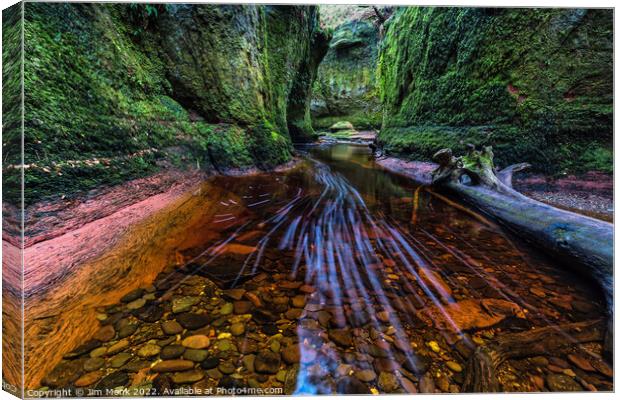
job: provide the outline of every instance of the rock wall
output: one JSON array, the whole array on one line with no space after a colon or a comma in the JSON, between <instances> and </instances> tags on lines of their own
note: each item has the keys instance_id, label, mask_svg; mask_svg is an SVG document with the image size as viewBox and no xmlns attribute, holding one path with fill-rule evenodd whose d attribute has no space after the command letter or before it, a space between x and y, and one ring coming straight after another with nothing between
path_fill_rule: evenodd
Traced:
<instances>
[{"instance_id":1,"label":"rock wall","mask_svg":"<svg viewBox=\"0 0 620 400\"><path fill-rule=\"evenodd\" d=\"M551 172L591 170L611 171L613 164L612 146L613 86L613 14L613 10L549 9L422 8L400 9L386 25L386 34L382 44L378 69L381 98L384 114L379 140L387 152L417 159L427 159L441 147L451 147L460 154L467 143L477 145L492 144L499 164L528 161L538 170Z\"/></svg>"},{"instance_id":2,"label":"rock wall","mask_svg":"<svg viewBox=\"0 0 620 400\"><path fill-rule=\"evenodd\" d=\"M189 165L218 170L253 167L270 168L291 159L291 140L310 137L313 133L309 118L309 100L311 83L322 54L315 50L326 46L328 39L318 22L318 10L312 6L279 6L96 4L26 3L25 19L26 165L26 202L30 203L54 194L70 195L103 185L120 183L135 177L148 174L168 165Z\"/></svg>"},{"instance_id":3,"label":"rock wall","mask_svg":"<svg viewBox=\"0 0 620 400\"><path fill-rule=\"evenodd\" d=\"M346 22L338 26L335 30L326 55L319 67L317 79L314 85L312 108L314 119L314 126L318 129L327 128L337 121L345 120L351 122L355 128L375 128L381 125L381 109L376 88L375 79L379 39L378 27L370 18L366 17Z\"/></svg>"}]
</instances>

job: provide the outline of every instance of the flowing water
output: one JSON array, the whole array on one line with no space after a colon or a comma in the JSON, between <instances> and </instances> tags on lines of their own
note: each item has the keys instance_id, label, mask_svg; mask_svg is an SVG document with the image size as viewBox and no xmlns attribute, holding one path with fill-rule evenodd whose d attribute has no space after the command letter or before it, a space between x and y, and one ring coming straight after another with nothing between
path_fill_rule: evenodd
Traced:
<instances>
[{"instance_id":1,"label":"flowing water","mask_svg":"<svg viewBox=\"0 0 620 400\"><path fill-rule=\"evenodd\" d=\"M283 393L290 393L462 391L467 361L476 347L492 343L499 337L536 328L604 318L604 305L599 289L571 273L567 265L555 262L520 244L491 221L418 184L386 172L374 164L366 146L339 144L300 148L304 160L290 171L245 177L215 177L158 220L157 234L115 252L133 272L146 271L157 276L149 287L128 293L120 303L103 303L94 308L103 328L51 371L42 382L50 387L73 386L103 389L125 386L164 395L165 388L283 388ZM502 390L514 391L611 389L610 368L600 360L601 341L577 344L567 335L567 345L542 356L507 360L497 371ZM152 364L159 359L176 360L160 370ZM112 277L100 286L117 287ZM191 335L199 344L183 341ZM131 236L123 242L133 244Z\"/></svg>"}]
</instances>

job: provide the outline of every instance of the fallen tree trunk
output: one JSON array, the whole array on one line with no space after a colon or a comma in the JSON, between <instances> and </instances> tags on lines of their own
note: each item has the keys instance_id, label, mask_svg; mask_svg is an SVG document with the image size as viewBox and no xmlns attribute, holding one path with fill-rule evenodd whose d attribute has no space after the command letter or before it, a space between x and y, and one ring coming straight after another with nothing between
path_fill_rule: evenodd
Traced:
<instances>
[{"instance_id":1,"label":"fallen tree trunk","mask_svg":"<svg viewBox=\"0 0 620 400\"><path fill-rule=\"evenodd\" d=\"M517 333L500 336L495 342L478 348L468 360L463 388L467 392L497 392L501 390L495 370L507 359L531 357L541 355L554 355L554 352L564 347L582 343L602 340L604 327L601 321L582 322L548 327Z\"/></svg>"},{"instance_id":2,"label":"fallen tree trunk","mask_svg":"<svg viewBox=\"0 0 620 400\"><path fill-rule=\"evenodd\" d=\"M462 157L454 157L449 149L440 150L434 157L439 166L432 174L432 183L434 187L448 190L493 219L527 242L565 260L569 266L578 272L593 279L603 290L605 296L609 318L605 339L605 356L611 355L613 338L613 225L609 223L553 207L525 196L513 189L511 183L512 173L528 166L527 164L517 164L496 173L493 164L493 153L489 146L480 151L471 148L470 153Z\"/></svg>"}]
</instances>

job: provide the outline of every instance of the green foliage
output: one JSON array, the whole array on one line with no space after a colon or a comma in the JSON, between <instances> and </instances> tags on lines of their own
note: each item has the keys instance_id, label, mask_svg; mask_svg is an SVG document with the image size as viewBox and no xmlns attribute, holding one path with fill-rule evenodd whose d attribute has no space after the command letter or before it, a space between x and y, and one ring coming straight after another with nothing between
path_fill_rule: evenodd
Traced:
<instances>
[{"instance_id":1,"label":"green foliage","mask_svg":"<svg viewBox=\"0 0 620 400\"><path fill-rule=\"evenodd\" d=\"M580 156L590 146L610 149L612 130L612 12L608 10L550 9L416 8L400 9L389 25L381 48L378 69L380 93L384 111L383 127L379 139L392 151L412 151L411 155L428 157L442 147L461 147L461 142L484 142L493 146L497 158L507 163L530 161L538 171L559 172L565 168L578 169L587 166L605 169L600 162L589 162ZM461 132L463 128L487 127L492 134L483 140L477 134L457 135L440 133L434 138L428 137L427 126L440 127L441 132ZM566 156L577 161L568 164L563 161ZM403 132L404 137L398 137L397 132Z\"/></svg>"}]
</instances>

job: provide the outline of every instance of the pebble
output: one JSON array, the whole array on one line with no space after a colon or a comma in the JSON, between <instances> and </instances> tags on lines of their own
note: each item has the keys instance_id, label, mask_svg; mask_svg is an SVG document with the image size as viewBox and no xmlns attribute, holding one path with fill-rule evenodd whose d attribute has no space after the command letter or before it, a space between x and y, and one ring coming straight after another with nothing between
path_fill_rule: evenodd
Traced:
<instances>
[{"instance_id":1,"label":"pebble","mask_svg":"<svg viewBox=\"0 0 620 400\"><path fill-rule=\"evenodd\" d=\"M129 361L132 357L130 353L120 353L110 359L109 362L111 367L114 368L119 368Z\"/></svg>"},{"instance_id":2,"label":"pebble","mask_svg":"<svg viewBox=\"0 0 620 400\"><path fill-rule=\"evenodd\" d=\"M304 308L304 307L306 303L306 296L304 295L296 295L298 296L294 296L291 300L291 303L294 308Z\"/></svg>"},{"instance_id":3,"label":"pebble","mask_svg":"<svg viewBox=\"0 0 620 400\"><path fill-rule=\"evenodd\" d=\"M146 344L138 350L137 354L141 357L145 358L149 358L158 355L161 351L161 347L155 344Z\"/></svg>"},{"instance_id":4,"label":"pebble","mask_svg":"<svg viewBox=\"0 0 620 400\"><path fill-rule=\"evenodd\" d=\"M390 318L390 313L387 311L381 311L376 314L377 318L380 322L387 323L389 322Z\"/></svg>"},{"instance_id":5,"label":"pebble","mask_svg":"<svg viewBox=\"0 0 620 400\"><path fill-rule=\"evenodd\" d=\"M191 349L187 349L183 354L183 358L192 361L200 363L206 359L208 355L208 351L204 350Z\"/></svg>"},{"instance_id":6,"label":"pebble","mask_svg":"<svg viewBox=\"0 0 620 400\"><path fill-rule=\"evenodd\" d=\"M219 364L218 369L224 374L229 375L236 371L234 370L236 369L233 363L229 361L226 361Z\"/></svg>"},{"instance_id":7,"label":"pebble","mask_svg":"<svg viewBox=\"0 0 620 400\"><path fill-rule=\"evenodd\" d=\"M138 324L130 324L120 328L118 332L118 336L120 339L128 337L132 335L136 332L138 328Z\"/></svg>"},{"instance_id":8,"label":"pebble","mask_svg":"<svg viewBox=\"0 0 620 400\"><path fill-rule=\"evenodd\" d=\"M232 300L241 300L246 291L245 289L237 288L234 289L224 290L224 296Z\"/></svg>"},{"instance_id":9,"label":"pebble","mask_svg":"<svg viewBox=\"0 0 620 400\"><path fill-rule=\"evenodd\" d=\"M107 354L109 355L113 355L118 353L129 347L130 343L127 339L122 339L107 349Z\"/></svg>"},{"instance_id":10,"label":"pebble","mask_svg":"<svg viewBox=\"0 0 620 400\"><path fill-rule=\"evenodd\" d=\"M588 360L576 354L568 354L568 359L579 368L584 371L592 372L596 371L596 370Z\"/></svg>"},{"instance_id":11,"label":"pebble","mask_svg":"<svg viewBox=\"0 0 620 400\"><path fill-rule=\"evenodd\" d=\"M107 348L105 347L99 347L94 349L89 353L89 354L91 358L97 358L103 356L107 353Z\"/></svg>"},{"instance_id":12,"label":"pebble","mask_svg":"<svg viewBox=\"0 0 620 400\"><path fill-rule=\"evenodd\" d=\"M435 391L435 383L433 379L429 374L425 374L420 380L419 385L420 393L434 393Z\"/></svg>"},{"instance_id":13,"label":"pebble","mask_svg":"<svg viewBox=\"0 0 620 400\"><path fill-rule=\"evenodd\" d=\"M190 330L194 330L199 329L207 325L212 319L208 316L204 314L188 313L183 313L176 316L177 322L183 327Z\"/></svg>"},{"instance_id":14,"label":"pebble","mask_svg":"<svg viewBox=\"0 0 620 400\"><path fill-rule=\"evenodd\" d=\"M195 336L190 336L182 340L182 346L192 349L202 349L206 348L210 345L210 341L208 337L204 335L193 335Z\"/></svg>"},{"instance_id":15,"label":"pebble","mask_svg":"<svg viewBox=\"0 0 620 400\"><path fill-rule=\"evenodd\" d=\"M337 381L336 386L336 391L340 394L369 394L371 393L367 385L366 385L358 379L352 376L344 376Z\"/></svg>"},{"instance_id":16,"label":"pebble","mask_svg":"<svg viewBox=\"0 0 620 400\"><path fill-rule=\"evenodd\" d=\"M461 365L454 361L448 361L447 363L446 361L446 366L451 370L458 373L459 372L460 372L463 370L461 366Z\"/></svg>"},{"instance_id":17,"label":"pebble","mask_svg":"<svg viewBox=\"0 0 620 400\"><path fill-rule=\"evenodd\" d=\"M286 380L287 371L285 370L279 370L275 377L278 382L284 383Z\"/></svg>"},{"instance_id":18,"label":"pebble","mask_svg":"<svg viewBox=\"0 0 620 400\"><path fill-rule=\"evenodd\" d=\"M351 333L347 330L330 330L328 334L329 338L335 343L340 346L344 347L348 347L352 346Z\"/></svg>"},{"instance_id":19,"label":"pebble","mask_svg":"<svg viewBox=\"0 0 620 400\"><path fill-rule=\"evenodd\" d=\"M286 363L291 364L295 364L300 362L301 354L300 355L300 350L298 345L290 345L284 347L281 352L282 358Z\"/></svg>"},{"instance_id":20,"label":"pebble","mask_svg":"<svg viewBox=\"0 0 620 400\"><path fill-rule=\"evenodd\" d=\"M303 312L303 310L299 308L291 308L285 313L285 317L290 320L295 320L300 318Z\"/></svg>"},{"instance_id":21,"label":"pebble","mask_svg":"<svg viewBox=\"0 0 620 400\"><path fill-rule=\"evenodd\" d=\"M103 373L102 371L93 371L83 375L74 382L75 386L80 387L90 386L91 385L97 382L102 377Z\"/></svg>"},{"instance_id":22,"label":"pebble","mask_svg":"<svg viewBox=\"0 0 620 400\"><path fill-rule=\"evenodd\" d=\"M406 393L413 394L418 392L417 388L413 382L407 378L401 377L400 382L403 389Z\"/></svg>"},{"instance_id":23,"label":"pebble","mask_svg":"<svg viewBox=\"0 0 620 400\"><path fill-rule=\"evenodd\" d=\"M391 373L385 372L380 372L378 379L378 385L381 390L387 393L391 393L400 387L399 383L395 376Z\"/></svg>"},{"instance_id":24,"label":"pebble","mask_svg":"<svg viewBox=\"0 0 620 400\"><path fill-rule=\"evenodd\" d=\"M229 315L233 313L234 307L232 303L226 303L221 307L220 311L220 315L224 316L225 315Z\"/></svg>"},{"instance_id":25,"label":"pebble","mask_svg":"<svg viewBox=\"0 0 620 400\"><path fill-rule=\"evenodd\" d=\"M245 298L246 298L257 308L259 308L263 306L262 302L258 296L254 293L250 292L246 292L245 294Z\"/></svg>"},{"instance_id":26,"label":"pebble","mask_svg":"<svg viewBox=\"0 0 620 400\"><path fill-rule=\"evenodd\" d=\"M574 391L581 391L584 389L570 377L562 374L549 374L546 379L546 383L550 390L555 391L561 392Z\"/></svg>"},{"instance_id":27,"label":"pebble","mask_svg":"<svg viewBox=\"0 0 620 400\"><path fill-rule=\"evenodd\" d=\"M187 360L180 360L168 360L162 361L156 364L151 368L153 372L175 372L188 370L194 368L194 362Z\"/></svg>"},{"instance_id":28,"label":"pebble","mask_svg":"<svg viewBox=\"0 0 620 400\"><path fill-rule=\"evenodd\" d=\"M115 371L105 377L97 384L95 388L100 390L111 389L121 386L125 386L129 380L129 376L125 372L119 371Z\"/></svg>"},{"instance_id":29,"label":"pebble","mask_svg":"<svg viewBox=\"0 0 620 400\"><path fill-rule=\"evenodd\" d=\"M63 360L55 366L52 370L42 381L42 385L54 388L61 388L65 387L75 380L81 375L82 367L82 362L79 360Z\"/></svg>"},{"instance_id":30,"label":"pebble","mask_svg":"<svg viewBox=\"0 0 620 400\"><path fill-rule=\"evenodd\" d=\"M604 375L610 378L613 378L613 369L605 362L601 359L593 358L591 361L591 365L599 372Z\"/></svg>"},{"instance_id":31,"label":"pebble","mask_svg":"<svg viewBox=\"0 0 620 400\"><path fill-rule=\"evenodd\" d=\"M279 341L272 341L270 344L270 348L272 352L277 353L279 353L281 348L281 345Z\"/></svg>"},{"instance_id":32,"label":"pebble","mask_svg":"<svg viewBox=\"0 0 620 400\"><path fill-rule=\"evenodd\" d=\"M130 310L137 310L141 308L146 304L146 300L141 298L136 300L135 300L127 304L127 308Z\"/></svg>"},{"instance_id":33,"label":"pebble","mask_svg":"<svg viewBox=\"0 0 620 400\"><path fill-rule=\"evenodd\" d=\"M116 333L114 327L111 325L106 325L96 332L93 338L102 342L107 342L113 339L114 338Z\"/></svg>"},{"instance_id":34,"label":"pebble","mask_svg":"<svg viewBox=\"0 0 620 400\"><path fill-rule=\"evenodd\" d=\"M173 299L172 304L172 312L176 314L186 312L191 310L193 306L200 302L200 297L187 296L185 297Z\"/></svg>"},{"instance_id":35,"label":"pebble","mask_svg":"<svg viewBox=\"0 0 620 400\"><path fill-rule=\"evenodd\" d=\"M364 369L366 370L362 370L355 372L354 376L358 379L363 382L370 382L374 381L377 377L376 373L372 370L368 369Z\"/></svg>"},{"instance_id":36,"label":"pebble","mask_svg":"<svg viewBox=\"0 0 620 400\"><path fill-rule=\"evenodd\" d=\"M174 383L180 384L184 384L198 382L204 378L204 372L197 370L190 370L192 371L177 372L172 375L172 379Z\"/></svg>"},{"instance_id":37,"label":"pebble","mask_svg":"<svg viewBox=\"0 0 620 400\"><path fill-rule=\"evenodd\" d=\"M172 320L168 321L166 321L161 324L162 331L167 335L175 335L180 333L183 331L183 327L176 321Z\"/></svg>"},{"instance_id":38,"label":"pebble","mask_svg":"<svg viewBox=\"0 0 620 400\"><path fill-rule=\"evenodd\" d=\"M232 335L237 336L244 334L245 330L245 325L242 323L235 323L231 325L230 330L232 334Z\"/></svg>"},{"instance_id":39,"label":"pebble","mask_svg":"<svg viewBox=\"0 0 620 400\"><path fill-rule=\"evenodd\" d=\"M427 346L434 352L437 353L439 353L441 349L436 341L431 341L427 342Z\"/></svg>"},{"instance_id":40,"label":"pebble","mask_svg":"<svg viewBox=\"0 0 620 400\"><path fill-rule=\"evenodd\" d=\"M255 357L257 357L253 354L249 354L251 355L244 356L242 360L243 365L248 372L253 373L254 371L254 367Z\"/></svg>"},{"instance_id":41,"label":"pebble","mask_svg":"<svg viewBox=\"0 0 620 400\"><path fill-rule=\"evenodd\" d=\"M160 358L163 359L175 359L183 355L186 349L182 346L177 344L174 344L163 347L163 348L160 353Z\"/></svg>"},{"instance_id":42,"label":"pebble","mask_svg":"<svg viewBox=\"0 0 620 400\"><path fill-rule=\"evenodd\" d=\"M207 370L207 375L211 378L217 380L221 379L223 376L223 374L216 368L212 368L214 369Z\"/></svg>"},{"instance_id":43,"label":"pebble","mask_svg":"<svg viewBox=\"0 0 620 400\"><path fill-rule=\"evenodd\" d=\"M105 361L104 359L99 357L94 357L96 358L90 358L85 361L83 367L84 370L88 372L94 371L99 369L105 365Z\"/></svg>"},{"instance_id":44,"label":"pebble","mask_svg":"<svg viewBox=\"0 0 620 400\"><path fill-rule=\"evenodd\" d=\"M235 301L233 304L233 312L236 314L248 314L252 309L253 305L251 302L247 301Z\"/></svg>"},{"instance_id":45,"label":"pebble","mask_svg":"<svg viewBox=\"0 0 620 400\"><path fill-rule=\"evenodd\" d=\"M270 374L276 374L279 368L281 360L280 355L271 351L264 350L258 353L254 363L254 367L255 371L259 373Z\"/></svg>"},{"instance_id":46,"label":"pebble","mask_svg":"<svg viewBox=\"0 0 620 400\"><path fill-rule=\"evenodd\" d=\"M210 357L201 362L201 367L206 370L207 370L215 368L219 365L219 358L215 357Z\"/></svg>"}]
</instances>

